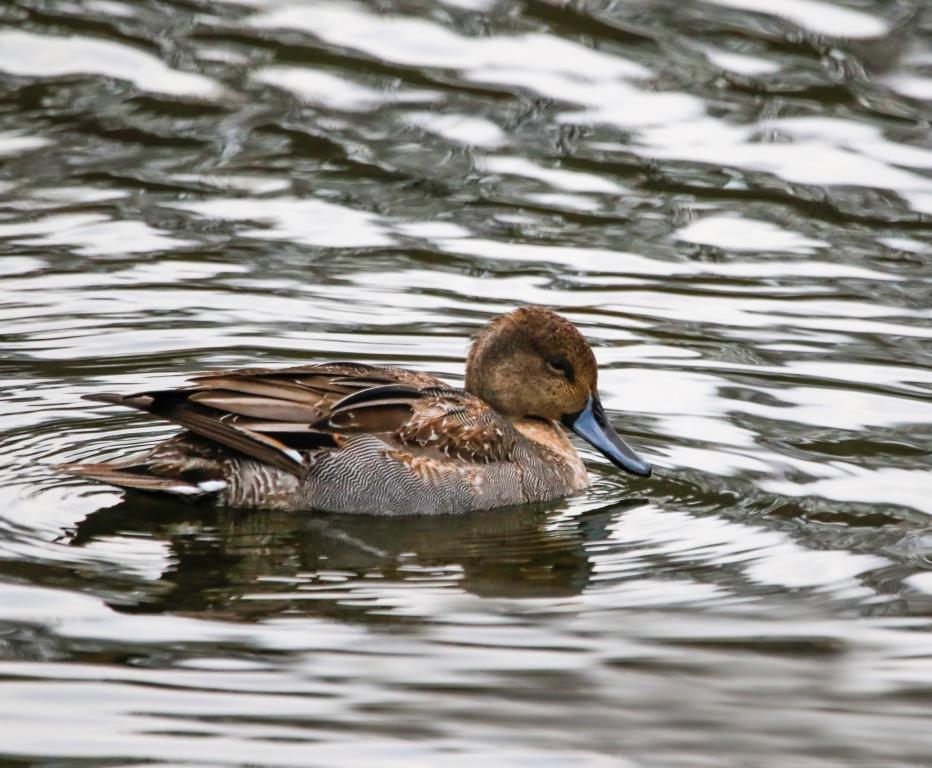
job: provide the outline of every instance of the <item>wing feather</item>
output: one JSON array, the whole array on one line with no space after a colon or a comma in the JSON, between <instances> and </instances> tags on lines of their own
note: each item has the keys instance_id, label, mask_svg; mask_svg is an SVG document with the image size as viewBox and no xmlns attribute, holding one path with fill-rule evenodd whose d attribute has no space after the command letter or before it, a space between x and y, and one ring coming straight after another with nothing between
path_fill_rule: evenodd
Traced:
<instances>
[{"instance_id":1,"label":"wing feather","mask_svg":"<svg viewBox=\"0 0 932 768\"><path fill-rule=\"evenodd\" d=\"M238 393L225 390L209 390L196 392L187 399L226 413L231 413L261 419L288 422L300 422L310 423L319 419L323 414L319 408L290 399L279 399L272 397L263 397L245 396Z\"/></svg>"},{"instance_id":2,"label":"wing feather","mask_svg":"<svg viewBox=\"0 0 932 768\"><path fill-rule=\"evenodd\" d=\"M202 373L193 377L189 385L173 390L156 390L127 395L104 393L88 395L88 399L136 408L181 425L194 433L247 456L297 475L305 472L306 464L301 452L336 445L338 429L319 429L318 424L332 414L334 405L351 396L363 396L358 402L370 404L366 410L344 410L348 428L354 431L390 432L400 427L411 413L409 398L416 398L419 387L441 387L443 383L428 375L390 367L380 367L357 363L328 363L279 369L254 368ZM406 396L389 403L383 392L366 397L366 392L401 386Z\"/></svg>"},{"instance_id":3,"label":"wing feather","mask_svg":"<svg viewBox=\"0 0 932 768\"><path fill-rule=\"evenodd\" d=\"M427 455L442 454L447 457L485 463L510 459L521 437L510 423L483 401L463 391L442 387L414 388L400 383L367 389L347 396L333 405L329 415L313 426L317 429L343 433L374 432L388 435L407 448L423 451Z\"/></svg>"}]
</instances>

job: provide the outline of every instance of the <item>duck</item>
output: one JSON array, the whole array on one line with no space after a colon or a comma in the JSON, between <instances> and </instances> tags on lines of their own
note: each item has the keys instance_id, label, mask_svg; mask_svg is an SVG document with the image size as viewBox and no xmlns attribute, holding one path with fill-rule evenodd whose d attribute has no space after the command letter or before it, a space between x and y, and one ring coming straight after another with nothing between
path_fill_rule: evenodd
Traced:
<instances>
[{"instance_id":1,"label":"duck","mask_svg":"<svg viewBox=\"0 0 932 768\"><path fill-rule=\"evenodd\" d=\"M617 467L636 476L650 478L653 468L614 431L597 391L598 368L593 351L582 333L567 318L543 306L522 306L491 319L473 338L467 357L464 388L456 388L428 374L398 367L349 362L328 362L282 368L244 368L195 374L184 386L128 394L96 393L83 396L88 400L134 408L182 427L184 431L139 454L119 460L62 465L63 472L130 490L166 494L191 501L208 501L226 507L382 515L456 514L559 499L585 491L589 487L588 471L565 430L587 441Z\"/></svg>"}]
</instances>

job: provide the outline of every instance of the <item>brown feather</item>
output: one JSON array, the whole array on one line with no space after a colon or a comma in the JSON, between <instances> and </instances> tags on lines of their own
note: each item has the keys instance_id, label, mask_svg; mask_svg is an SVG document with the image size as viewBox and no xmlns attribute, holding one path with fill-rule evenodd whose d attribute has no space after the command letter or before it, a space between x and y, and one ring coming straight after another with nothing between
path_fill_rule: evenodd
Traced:
<instances>
[{"instance_id":1,"label":"brown feather","mask_svg":"<svg viewBox=\"0 0 932 768\"><path fill-rule=\"evenodd\" d=\"M270 381L264 378L254 378L228 376L196 380L198 389L212 390L219 389L270 398L286 400L315 405L320 399L320 393L302 385L279 381Z\"/></svg>"},{"instance_id":2,"label":"brown feather","mask_svg":"<svg viewBox=\"0 0 932 768\"><path fill-rule=\"evenodd\" d=\"M291 422L245 418L229 419L229 423L242 427L251 431L260 432L301 433L310 433L314 431L311 425L306 422Z\"/></svg>"},{"instance_id":3,"label":"brown feather","mask_svg":"<svg viewBox=\"0 0 932 768\"><path fill-rule=\"evenodd\" d=\"M290 422L302 421L310 423L318 420L323 413L317 408L290 400L278 400L270 398L245 396L224 390L210 390L193 393L187 400L222 411L260 419Z\"/></svg>"},{"instance_id":4,"label":"brown feather","mask_svg":"<svg viewBox=\"0 0 932 768\"><path fill-rule=\"evenodd\" d=\"M196 405L182 404L167 410L153 410L154 413L187 428L194 433L215 441L251 457L293 474L303 474L304 464L300 454L283 443L266 435L220 421L212 414Z\"/></svg>"},{"instance_id":5,"label":"brown feather","mask_svg":"<svg viewBox=\"0 0 932 768\"><path fill-rule=\"evenodd\" d=\"M357 407L343 411L332 416L326 421L326 425L336 430L344 432L388 433L394 433L404 425L411 416L411 410L410 403L396 402L387 402Z\"/></svg>"},{"instance_id":6,"label":"brown feather","mask_svg":"<svg viewBox=\"0 0 932 768\"><path fill-rule=\"evenodd\" d=\"M101 401L134 407L178 424L197 434L288 472L301 475L304 470L303 460L299 454L281 442L270 437L222 422L211 410L194 403L186 403L182 398L188 393L184 390L168 391L167 396L159 397L164 393L148 393L130 396L116 396Z\"/></svg>"},{"instance_id":7,"label":"brown feather","mask_svg":"<svg viewBox=\"0 0 932 768\"><path fill-rule=\"evenodd\" d=\"M254 368L202 373L195 376L189 386L176 389L144 392L126 396L107 393L90 395L86 399L137 408L178 424L204 438L292 474L301 475L307 469L299 451L333 445L339 431L391 434L403 431L412 415L414 404L425 395L422 390L443 388L443 383L428 375L397 368L354 363L327 363L278 369Z\"/></svg>"}]
</instances>

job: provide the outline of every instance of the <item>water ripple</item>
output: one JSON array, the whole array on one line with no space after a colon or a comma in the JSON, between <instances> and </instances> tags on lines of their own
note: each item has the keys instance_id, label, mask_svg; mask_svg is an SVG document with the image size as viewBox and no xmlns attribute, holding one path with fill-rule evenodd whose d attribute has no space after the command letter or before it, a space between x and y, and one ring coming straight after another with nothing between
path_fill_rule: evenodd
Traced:
<instances>
[{"instance_id":1,"label":"water ripple","mask_svg":"<svg viewBox=\"0 0 932 768\"><path fill-rule=\"evenodd\" d=\"M587 765L927 765L932 746L926 722L932 672L927 640L932 604L930 341L932 197L929 15L922 3L789 0L765 9L747 0L565 4L474 0L353 3L16 0L0 9L0 393L0 719L9 724L0 753L15 761L356 766ZM521 303L549 304L568 315L593 341L610 418L658 467L650 484L631 481L583 446L594 484L588 494L549 505L455 518L398 521L214 509L130 496L56 473L55 463L138 452L175 429L79 399L92 391L176 385L203 368L350 358L418 367L460 384L469 337L491 316Z\"/></svg>"}]
</instances>

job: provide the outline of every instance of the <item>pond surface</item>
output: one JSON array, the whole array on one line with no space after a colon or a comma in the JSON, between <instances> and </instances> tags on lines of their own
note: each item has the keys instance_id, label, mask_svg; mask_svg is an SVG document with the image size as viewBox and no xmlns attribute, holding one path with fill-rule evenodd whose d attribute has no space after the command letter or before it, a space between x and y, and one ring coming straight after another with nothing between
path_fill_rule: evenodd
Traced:
<instances>
[{"instance_id":1,"label":"pond surface","mask_svg":"<svg viewBox=\"0 0 932 768\"><path fill-rule=\"evenodd\" d=\"M0 765L420 766L928 766L932 757L932 133L932 14L925 0L627 1L388 0L367 4L262 0L11 0L0 11ZM460 383L468 337L492 316L524 302L550 305L576 321L597 348L604 401L616 426L658 469L649 482L620 474L582 445L594 480L589 494L553 505L453 518L392 520L210 509L139 497L55 474L54 463L130 453L175 431L137 414L79 400L83 393L175 384L199 369L351 359L412 365Z\"/></svg>"}]
</instances>

